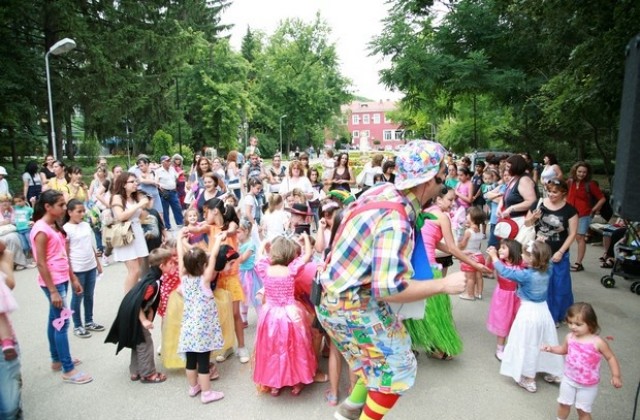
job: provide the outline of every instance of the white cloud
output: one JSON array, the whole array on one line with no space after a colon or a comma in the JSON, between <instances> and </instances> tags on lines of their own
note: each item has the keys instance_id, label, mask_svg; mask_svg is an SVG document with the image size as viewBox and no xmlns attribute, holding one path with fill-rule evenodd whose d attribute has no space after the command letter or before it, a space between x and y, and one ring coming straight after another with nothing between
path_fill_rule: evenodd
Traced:
<instances>
[{"instance_id":1,"label":"white cloud","mask_svg":"<svg viewBox=\"0 0 640 420\"><path fill-rule=\"evenodd\" d=\"M272 34L282 20L295 17L311 23L319 10L321 16L328 24L332 31L330 40L335 43L341 66L341 73L353 81L353 93L375 100L398 99L402 95L398 92L389 92L379 82L378 71L386 67L380 56L372 57L367 44L377 35L381 33L383 27L382 20L386 15L388 6L384 0L234 0L222 17L222 23L235 25L231 32L231 44L239 50L243 36L246 34L247 26L257 30L262 30L268 35Z\"/></svg>"}]
</instances>

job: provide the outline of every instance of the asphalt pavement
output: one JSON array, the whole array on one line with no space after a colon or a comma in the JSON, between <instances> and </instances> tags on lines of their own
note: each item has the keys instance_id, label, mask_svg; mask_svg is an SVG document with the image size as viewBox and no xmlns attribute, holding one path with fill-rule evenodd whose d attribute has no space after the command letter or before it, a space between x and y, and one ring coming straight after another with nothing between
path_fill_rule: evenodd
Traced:
<instances>
[{"instance_id":1,"label":"asphalt pavement","mask_svg":"<svg viewBox=\"0 0 640 420\"><path fill-rule=\"evenodd\" d=\"M127 348L116 357L114 344L104 344L105 332L98 332L86 340L69 334L72 356L82 359L80 369L93 375L94 382L84 385L63 384L60 374L51 372L45 329L48 307L45 296L37 285L35 268L15 273L17 285L14 292L20 306L11 316L22 348L23 402L26 419L187 419L210 418L231 419L331 419L335 410L324 402L323 396L328 384L316 384L306 387L297 398L284 391L278 398L258 393L251 379L251 363L242 365L235 356L218 365L221 378L213 383L214 389L225 392L224 400L206 405L201 404L198 398L189 398L184 370L165 371L158 356L155 364L168 375L168 381L160 384L143 384L129 381L128 365L130 352ZM394 419L554 419L559 386L545 383L539 375L537 393L531 394L516 385L512 379L499 375L499 362L494 358L495 338L486 330L485 323L495 280L485 280L484 300L472 302L452 297L454 316L465 347L461 355L450 361L433 360L422 354L418 357L419 371L415 386L401 399L386 418ZM588 244L585 271L573 274L573 287L576 301L589 301L595 308L602 328L601 336L606 337L622 366L624 387L616 390L609 383L610 373L606 361L602 362L602 380L592 416L597 419L631 419L635 395L640 379L639 349L640 343L640 296L630 293L630 282L618 277L615 289L605 289L598 280L608 272L599 267L598 256L603 252L601 247ZM96 287L94 319L109 329L123 295L123 283L126 271L123 263L109 265ZM250 312L250 325L246 331L246 341L251 349L255 333L256 315ZM156 319L153 335L156 346L160 343L160 319ZM343 371L340 400L345 396L348 380ZM561 340L568 331L565 326L557 330ZM578 419L574 410L569 418ZM326 368L326 358L320 363Z\"/></svg>"}]
</instances>

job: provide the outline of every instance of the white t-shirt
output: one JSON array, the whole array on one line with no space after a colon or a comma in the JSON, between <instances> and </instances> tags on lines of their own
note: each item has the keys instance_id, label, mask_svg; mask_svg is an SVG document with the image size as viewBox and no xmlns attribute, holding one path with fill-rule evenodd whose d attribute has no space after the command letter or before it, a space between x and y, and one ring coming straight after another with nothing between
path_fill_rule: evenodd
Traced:
<instances>
[{"instance_id":1,"label":"white t-shirt","mask_svg":"<svg viewBox=\"0 0 640 420\"><path fill-rule=\"evenodd\" d=\"M315 192L315 190L311 184L310 180L306 177L300 176L296 181L292 178L287 178L282 181L279 192L283 197L297 188L301 190L306 194Z\"/></svg>"},{"instance_id":2,"label":"white t-shirt","mask_svg":"<svg viewBox=\"0 0 640 420\"><path fill-rule=\"evenodd\" d=\"M0 194L9 194L9 188L8 183L6 179L1 179L0 182Z\"/></svg>"},{"instance_id":3,"label":"white t-shirt","mask_svg":"<svg viewBox=\"0 0 640 420\"><path fill-rule=\"evenodd\" d=\"M78 224L68 222L63 227L67 235L67 239L69 242L69 256L73 272L77 273L89 271L97 267L95 252L95 237L93 231L88 223L84 221Z\"/></svg>"},{"instance_id":4,"label":"white t-shirt","mask_svg":"<svg viewBox=\"0 0 640 420\"><path fill-rule=\"evenodd\" d=\"M178 175L173 166L170 166L168 170L161 166L160 168L155 171L158 181L159 187L163 189L172 191L176 189L176 183Z\"/></svg>"},{"instance_id":5,"label":"white t-shirt","mask_svg":"<svg viewBox=\"0 0 640 420\"><path fill-rule=\"evenodd\" d=\"M262 220L261 224L265 230L264 236L266 240L270 241L277 236L282 235L285 231L285 226L287 225L289 217L289 213L281 209L266 213L262 216Z\"/></svg>"}]
</instances>

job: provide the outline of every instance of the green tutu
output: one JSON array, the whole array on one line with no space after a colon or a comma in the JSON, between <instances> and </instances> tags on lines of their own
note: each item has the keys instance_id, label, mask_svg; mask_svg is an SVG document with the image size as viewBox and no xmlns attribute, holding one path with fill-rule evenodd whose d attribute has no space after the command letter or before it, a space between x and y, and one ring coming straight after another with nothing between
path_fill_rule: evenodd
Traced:
<instances>
[{"instance_id":1,"label":"green tutu","mask_svg":"<svg viewBox=\"0 0 640 420\"><path fill-rule=\"evenodd\" d=\"M449 295L443 294L439 294L427 298L425 302L426 307L424 319L420 320L408 319L403 321L406 328L412 340L412 349L423 349L428 352L440 351L451 356L459 355L462 351L463 347L462 341L458 333L453 319L451 303ZM440 270L434 269L434 281L442 277Z\"/></svg>"}]
</instances>

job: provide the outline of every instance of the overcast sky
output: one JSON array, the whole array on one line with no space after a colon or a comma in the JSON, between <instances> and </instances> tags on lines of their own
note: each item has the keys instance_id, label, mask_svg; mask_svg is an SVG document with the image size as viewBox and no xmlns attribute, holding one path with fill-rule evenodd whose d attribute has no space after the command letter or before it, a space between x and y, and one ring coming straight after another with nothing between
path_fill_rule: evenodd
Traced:
<instances>
[{"instance_id":1,"label":"overcast sky","mask_svg":"<svg viewBox=\"0 0 640 420\"><path fill-rule=\"evenodd\" d=\"M378 83L378 71L388 66L383 63L381 57L370 57L367 45L373 37L382 31L382 20L386 15L388 7L383 0L233 0L231 5L222 15L223 23L236 25L231 32L231 43L239 51L242 39L246 32L247 26L264 31L267 35L271 35L283 19L297 17L308 23L313 22L316 12L320 11L321 16L328 24L332 31L330 40L335 43L341 66L341 73L353 82L352 92L376 101L387 99L398 99L402 94L388 91Z\"/></svg>"}]
</instances>

